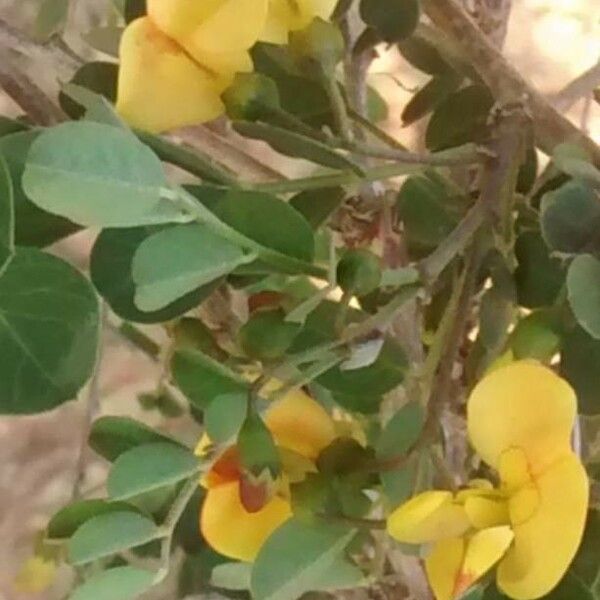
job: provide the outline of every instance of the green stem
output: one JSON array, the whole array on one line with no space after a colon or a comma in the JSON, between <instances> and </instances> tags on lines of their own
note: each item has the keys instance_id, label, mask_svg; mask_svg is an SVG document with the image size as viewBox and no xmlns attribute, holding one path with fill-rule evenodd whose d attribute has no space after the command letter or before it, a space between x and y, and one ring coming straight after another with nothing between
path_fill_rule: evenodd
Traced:
<instances>
[{"instance_id":1,"label":"green stem","mask_svg":"<svg viewBox=\"0 0 600 600\"><path fill-rule=\"evenodd\" d=\"M165 138L135 129L136 136L145 144L153 150L162 161L175 165L205 181L237 188L239 184L234 174L229 171L208 156L199 152L171 142Z\"/></svg>"},{"instance_id":2,"label":"green stem","mask_svg":"<svg viewBox=\"0 0 600 600\"><path fill-rule=\"evenodd\" d=\"M298 274L305 274L327 280L328 274L326 269L286 255L266 247L245 236L222 221L213 213L203 205L191 194L183 188L178 187L173 190L164 190L164 197L179 204L183 210L199 222L205 224L217 234L250 252L255 254L263 260L289 273Z\"/></svg>"},{"instance_id":3,"label":"green stem","mask_svg":"<svg viewBox=\"0 0 600 600\"><path fill-rule=\"evenodd\" d=\"M197 473L195 474L184 485L171 508L167 516L161 529L163 533L161 547L161 566L155 578L155 584L161 583L168 574L174 533L177 525L188 503L194 494L199 485Z\"/></svg>"},{"instance_id":4,"label":"green stem","mask_svg":"<svg viewBox=\"0 0 600 600\"><path fill-rule=\"evenodd\" d=\"M327 69L322 74L321 80L328 95L338 134L345 140L352 140L353 134L352 123L348 114L345 101L336 78L334 70Z\"/></svg>"},{"instance_id":5,"label":"green stem","mask_svg":"<svg viewBox=\"0 0 600 600\"><path fill-rule=\"evenodd\" d=\"M388 164L365 169L363 178L351 171L341 171L328 174L282 181L253 184L242 184L242 188L253 191L276 194L292 193L307 190L341 186L348 186L353 185L357 187L366 182L381 181L415 173L420 171L422 166L413 164Z\"/></svg>"}]
</instances>

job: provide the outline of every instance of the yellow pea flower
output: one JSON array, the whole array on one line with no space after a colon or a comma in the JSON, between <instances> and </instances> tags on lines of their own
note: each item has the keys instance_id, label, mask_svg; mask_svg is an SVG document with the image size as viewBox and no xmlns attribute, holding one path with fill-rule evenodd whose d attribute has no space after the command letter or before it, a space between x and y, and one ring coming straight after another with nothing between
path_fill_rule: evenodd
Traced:
<instances>
[{"instance_id":1,"label":"yellow pea flower","mask_svg":"<svg viewBox=\"0 0 600 600\"><path fill-rule=\"evenodd\" d=\"M178 127L210 121L224 113L224 107L220 96L232 82L237 72L249 72L254 68L248 51L257 40L266 20L268 0L147 0L147 16L130 23L123 33L120 48L120 66L117 99L117 111L130 125L152 132L159 132Z\"/></svg>"},{"instance_id":2,"label":"yellow pea flower","mask_svg":"<svg viewBox=\"0 0 600 600\"><path fill-rule=\"evenodd\" d=\"M220 553L231 558L244 561L253 561L264 542L277 528L292 516L292 512L286 482L301 479L304 473L314 468L314 462L322 450L336 438L335 422L318 403L302 391L295 391L274 402L266 412L264 420L282 454L284 474L279 482L279 492L257 512L248 512L240 500L240 484L241 474L236 447L231 447L222 455L202 481L207 490L200 514L200 529L207 542ZM205 438L196 450L201 453L206 444Z\"/></svg>"},{"instance_id":3,"label":"yellow pea flower","mask_svg":"<svg viewBox=\"0 0 600 600\"><path fill-rule=\"evenodd\" d=\"M506 595L517 600L534 600L550 592L559 582L567 570L581 542L588 508L589 486L587 475L579 459L571 450L570 439L576 416L576 397L571 387L551 370L533 361L521 361L494 370L475 387L468 401L468 430L471 443L486 463L498 471L501 485L495 490L491 483L478 480L456 494L444 491L433 491L418 495L392 512L388 519L388 533L400 541L410 543L435 543L425 561L427 575L437 600L454 600L497 563L496 584Z\"/></svg>"},{"instance_id":4,"label":"yellow pea flower","mask_svg":"<svg viewBox=\"0 0 600 600\"><path fill-rule=\"evenodd\" d=\"M290 31L300 30L308 26L313 19L317 17L327 21L332 15L338 0L269 0L266 23L259 38L263 41L278 44L286 44L288 40L288 35Z\"/></svg>"},{"instance_id":5,"label":"yellow pea flower","mask_svg":"<svg viewBox=\"0 0 600 600\"><path fill-rule=\"evenodd\" d=\"M53 585L56 579L57 567L55 560L43 557L35 554L25 561L14 580L13 585L15 591L19 593L28 594L37 594L45 591Z\"/></svg>"}]
</instances>

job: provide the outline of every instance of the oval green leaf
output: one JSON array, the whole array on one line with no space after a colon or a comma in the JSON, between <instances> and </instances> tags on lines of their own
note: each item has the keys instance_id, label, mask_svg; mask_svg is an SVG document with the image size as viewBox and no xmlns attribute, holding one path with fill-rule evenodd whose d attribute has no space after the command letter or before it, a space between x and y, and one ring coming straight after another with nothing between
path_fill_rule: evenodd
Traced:
<instances>
[{"instance_id":1,"label":"oval green leaf","mask_svg":"<svg viewBox=\"0 0 600 600\"><path fill-rule=\"evenodd\" d=\"M188 450L170 443L154 443L139 446L124 453L116 460L108 476L107 485L108 494L112 499L121 500L130 498L168 486L172 485L191 476L198 471L199 462L197 458Z\"/></svg>"},{"instance_id":2,"label":"oval green leaf","mask_svg":"<svg viewBox=\"0 0 600 600\"><path fill-rule=\"evenodd\" d=\"M135 305L144 312L154 312L164 308L202 286L206 285L230 273L237 267L254 259L246 254L237 246L217 235L206 226L201 224L190 224L171 227L160 231L150 236L141 243L134 256L132 266L133 281L136 287Z\"/></svg>"},{"instance_id":3,"label":"oval green leaf","mask_svg":"<svg viewBox=\"0 0 600 600\"><path fill-rule=\"evenodd\" d=\"M75 589L69 600L133 600L153 586L156 574L152 572L128 566L107 569L94 575L84 583Z\"/></svg>"},{"instance_id":4,"label":"oval green leaf","mask_svg":"<svg viewBox=\"0 0 600 600\"><path fill-rule=\"evenodd\" d=\"M160 161L151 151L126 130L93 122L69 122L47 130L38 137L31 146L23 177L23 187L27 195L39 208L67 218L79 224L106 227L125 227L181 220L181 211L169 202L161 198L162 190L168 186Z\"/></svg>"},{"instance_id":5,"label":"oval green leaf","mask_svg":"<svg viewBox=\"0 0 600 600\"><path fill-rule=\"evenodd\" d=\"M50 410L75 397L91 375L96 361L99 323L98 301L88 281L75 269L60 259L37 250L21 248L17 250L0 280L0 346L2 353L0 364L0 414L31 414Z\"/></svg>"},{"instance_id":6,"label":"oval green leaf","mask_svg":"<svg viewBox=\"0 0 600 600\"><path fill-rule=\"evenodd\" d=\"M74 566L86 564L98 559L113 555L122 551L145 544L159 537L159 531L153 521L139 514L128 511L123 512L111 512L94 517L83 524L71 538L68 545L69 561Z\"/></svg>"},{"instance_id":7,"label":"oval green leaf","mask_svg":"<svg viewBox=\"0 0 600 600\"><path fill-rule=\"evenodd\" d=\"M107 460L113 462L122 454L136 447L147 444L160 443L168 443L178 446L182 446L177 441L164 435L142 423L128 417L120 417L106 416L98 419L93 423L89 438L89 444L92 449Z\"/></svg>"},{"instance_id":8,"label":"oval green leaf","mask_svg":"<svg viewBox=\"0 0 600 600\"><path fill-rule=\"evenodd\" d=\"M585 254L577 257L570 265L567 276L567 286L569 302L579 324L595 339L600 339L600 261L593 256Z\"/></svg>"},{"instance_id":9,"label":"oval green leaf","mask_svg":"<svg viewBox=\"0 0 600 600\"><path fill-rule=\"evenodd\" d=\"M153 312L144 312L137 307L134 301L136 290L132 272L134 257L141 244L152 235L161 231L161 227L152 226L121 229L106 229L98 237L92 251L90 268L92 281L99 292L106 300L114 312L125 320L138 323L157 323L169 321L184 314L201 303L219 285L218 281L199 287L164 307Z\"/></svg>"}]
</instances>

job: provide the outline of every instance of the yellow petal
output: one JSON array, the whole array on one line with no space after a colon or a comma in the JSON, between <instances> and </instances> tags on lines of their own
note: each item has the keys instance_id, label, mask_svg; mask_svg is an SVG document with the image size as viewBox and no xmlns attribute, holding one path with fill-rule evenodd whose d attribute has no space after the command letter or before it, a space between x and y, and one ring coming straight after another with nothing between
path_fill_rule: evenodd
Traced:
<instances>
[{"instance_id":1,"label":"yellow petal","mask_svg":"<svg viewBox=\"0 0 600 600\"><path fill-rule=\"evenodd\" d=\"M499 369L486 376L473 390L468 403L468 429L472 445L487 463L497 468L501 453L511 447L522 448L526 455L531 469L537 473L562 454L569 451L571 433L576 413L576 396L570 385L549 369L532 361L520 361Z\"/></svg>"},{"instance_id":2,"label":"yellow petal","mask_svg":"<svg viewBox=\"0 0 600 600\"><path fill-rule=\"evenodd\" d=\"M55 561L46 559L40 556L31 556L22 566L14 581L13 586L15 591L24 594L38 594L48 589L55 582L57 567Z\"/></svg>"},{"instance_id":3,"label":"yellow petal","mask_svg":"<svg viewBox=\"0 0 600 600\"><path fill-rule=\"evenodd\" d=\"M589 485L586 473L579 460L574 454L570 453L561 459L536 478L536 484L539 495L539 505L533 515L523 523L513 525L515 536L515 542L499 566L497 576L498 585L507 595L516 600L528 600L541 597L551 591L558 583L568 568L579 546L584 528L588 506Z\"/></svg>"},{"instance_id":4,"label":"yellow petal","mask_svg":"<svg viewBox=\"0 0 600 600\"><path fill-rule=\"evenodd\" d=\"M463 506L453 500L453 496L450 492L442 491L428 491L414 497L391 513L387 520L387 530L389 534L400 542L412 544L422 544L442 539L460 536L469 529L471 525Z\"/></svg>"},{"instance_id":5,"label":"yellow petal","mask_svg":"<svg viewBox=\"0 0 600 600\"><path fill-rule=\"evenodd\" d=\"M201 63L206 53L215 54L230 53L251 48L258 39L266 21L268 0L147 0L147 6L149 15L161 30L184 46Z\"/></svg>"},{"instance_id":6,"label":"yellow petal","mask_svg":"<svg viewBox=\"0 0 600 600\"><path fill-rule=\"evenodd\" d=\"M291 450L307 458L316 459L322 450L332 442L336 437L335 425L332 419L322 406L302 391L294 391L272 404L265 414L265 422L272 434L278 446Z\"/></svg>"},{"instance_id":7,"label":"yellow petal","mask_svg":"<svg viewBox=\"0 0 600 600\"><path fill-rule=\"evenodd\" d=\"M425 566L428 579L435 596L436 600L453 600L456 580L463 562L465 550L465 543L463 538L451 538L437 542L429 555L425 561Z\"/></svg>"},{"instance_id":8,"label":"yellow petal","mask_svg":"<svg viewBox=\"0 0 600 600\"><path fill-rule=\"evenodd\" d=\"M200 514L200 525L201 531L208 544L221 554L236 560L253 561L266 539L282 524L292 516L290 505L286 500L276 496L259 511L254 513L247 512L242 505L239 496L239 482L230 482L210 489L207 493Z\"/></svg>"},{"instance_id":9,"label":"yellow petal","mask_svg":"<svg viewBox=\"0 0 600 600\"><path fill-rule=\"evenodd\" d=\"M473 527L479 529L483 529L507 524L510 522L509 517L509 510L507 502L504 500L482 497L483 496L471 496L466 499L464 505L465 511Z\"/></svg>"},{"instance_id":10,"label":"yellow petal","mask_svg":"<svg viewBox=\"0 0 600 600\"><path fill-rule=\"evenodd\" d=\"M318 17L325 20L329 19L333 13L338 0L269 0L268 12L266 22L260 36L261 41L277 44L287 44L289 32L302 29L308 26L314 18Z\"/></svg>"},{"instance_id":11,"label":"yellow petal","mask_svg":"<svg viewBox=\"0 0 600 600\"><path fill-rule=\"evenodd\" d=\"M132 126L152 132L159 132L177 127L209 121L223 113L224 107L220 98L223 84L193 61L184 50L154 26L151 20L146 17L132 22L123 33L120 50L121 64L119 74L117 108L120 115Z\"/></svg>"},{"instance_id":12,"label":"yellow petal","mask_svg":"<svg viewBox=\"0 0 600 600\"><path fill-rule=\"evenodd\" d=\"M467 543L464 559L455 583L454 595L458 598L500 560L504 555L515 537L512 530L509 526L500 526L481 530L474 534Z\"/></svg>"},{"instance_id":13,"label":"yellow petal","mask_svg":"<svg viewBox=\"0 0 600 600\"><path fill-rule=\"evenodd\" d=\"M339 0L296 0L301 12L305 18L312 20L313 18L318 17L324 20L328 20L332 15L335 8Z\"/></svg>"}]
</instances>

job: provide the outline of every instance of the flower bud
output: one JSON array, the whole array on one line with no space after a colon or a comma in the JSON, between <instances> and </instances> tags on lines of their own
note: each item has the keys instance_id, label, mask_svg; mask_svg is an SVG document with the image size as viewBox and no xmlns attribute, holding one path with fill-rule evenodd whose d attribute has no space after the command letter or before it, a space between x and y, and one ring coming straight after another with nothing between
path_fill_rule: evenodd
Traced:
<instances>
[{"instance_id":1,"label":"flower bud","mask_svg":"<svg viewBox=\"0 0 600 600\"><path fill-rule=\"evenodd\" d=\"M279 109L280 105L279 93L276 83L267 76L256 73L238 73L235 77L233 83L222 95L222 99L225 105L227 114L233 120L255 121L265 117L273 110Z\"/></svg>"}]
</instances>

